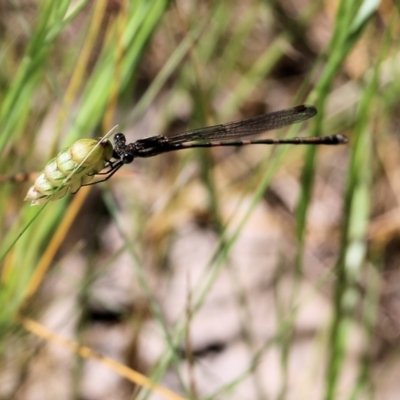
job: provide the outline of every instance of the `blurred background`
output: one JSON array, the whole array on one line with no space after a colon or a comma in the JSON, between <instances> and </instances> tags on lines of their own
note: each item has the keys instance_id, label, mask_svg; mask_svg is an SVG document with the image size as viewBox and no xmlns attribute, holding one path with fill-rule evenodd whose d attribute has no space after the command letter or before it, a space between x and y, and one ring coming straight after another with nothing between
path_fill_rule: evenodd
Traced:
<instances>
[{"instance_id":1,"label":"blurred background","mask_svg":"<svg viewBox=\"0 0 400 400\"><path fill-rule=\"evenodd\" d=\"M395 1L343 0L244 0L194 1L190 0L8 1L0 1L0 250L1 272L0 301L0 398L5 399L76 399L85 400L146 398L235 399L397 399L399 386L400 284L400 152L398 111L400 86L398 5ZM186 130L240 119L305 103L316 106L319 114L307 122L266 134L262 137L308 136L342 134L349 136L348 145L315 148L300 146L249 146L241 148L192 149L134 161L120 169L111 179L35 208L22 199L48 161L79 138L104 136L116 123L130 142L152 135L171 135Z\"/></svg>"}]
</instances>

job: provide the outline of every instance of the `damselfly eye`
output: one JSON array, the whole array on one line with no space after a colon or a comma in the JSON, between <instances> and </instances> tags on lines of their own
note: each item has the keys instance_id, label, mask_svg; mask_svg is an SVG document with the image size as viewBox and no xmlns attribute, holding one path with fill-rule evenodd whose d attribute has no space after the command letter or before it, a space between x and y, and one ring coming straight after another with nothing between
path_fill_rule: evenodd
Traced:
<instances>
[{"instance_id":1,"label":"damselfly eye","mask_svg":"<svg viewBox=\"0 0 400 400\"><path fill-rule=\"evenodd\" d=\"M114 142L117 143L125 143L126 141L125 135L122 133L117 133L114 138Z\"/></svg>"},{"instance_id":2,"label":"damselfly eye","mask_svg":"<svg viewBox=\"0 0 400 400\"><path fill-rule=\"evenodd\" d=\"M126 153L122 154L121 159L124 164L128 164L132 162L134 158L134 156L133 154L129 152L124 152Z\"/></svg>"}]
</instances>

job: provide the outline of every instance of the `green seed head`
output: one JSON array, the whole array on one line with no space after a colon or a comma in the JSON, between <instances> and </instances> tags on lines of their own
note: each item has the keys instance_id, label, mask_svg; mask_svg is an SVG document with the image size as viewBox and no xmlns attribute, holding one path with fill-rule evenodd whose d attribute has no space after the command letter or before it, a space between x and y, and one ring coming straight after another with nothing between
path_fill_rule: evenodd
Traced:
<instances>
[{"instance_id":1,"label":"green seed head","mask_svg":"<svg viewBox=\"0 0 400 400\"><path fill-rule=\"evenodd\" d=\"M82 163L82 167L91 167L94 173L99 172L104 168L104 163L112 158L113 151L113 147L110 141L106 140L99 143L99 140L93 139L81 139L76 142L68 149L71 159L78 165Z\"/></svg>"},{"instance_id":2,"label":"green seed head","mask_svg":"<svg viewBox=\"0 0 400 400\"><path fill-rule=\"evenodd\" d=\"M94 175L99 172L104 168L106 162L112 158L113 152L113 147L110 141L97 139L80 139L71 146L61 151L55 158L48 162L44 170L39 176L32 187L28 190L25 200L32 200L31 205L37 205L45 203L48 200L56 200L62 197L69 192L74 193L84 184L88 183L94 179Z\"/></svg>"}]
</instances>

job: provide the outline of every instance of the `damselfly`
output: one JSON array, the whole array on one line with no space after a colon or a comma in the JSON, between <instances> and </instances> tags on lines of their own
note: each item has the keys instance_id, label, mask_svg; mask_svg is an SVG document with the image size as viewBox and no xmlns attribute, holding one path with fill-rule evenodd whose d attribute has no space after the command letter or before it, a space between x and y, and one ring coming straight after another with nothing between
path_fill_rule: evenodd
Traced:
<instances>
[{"instance_id":1,"label":"damselfly","mask_svg":"<svg viewBox=\"0 0 400 400\"><path fill-rule=\"evenodd\" d=\"M73 193L77 192L81 186L89 185L105 181L115 174L125 164L129 164L136 158L152 157L164 153L183 149L225 146L240 146L253 144L274 145L286 144L303 145L337 145L347 143L347 138L342 135L307 137L298 137L283 139L269 139L239 140L240 138L291 125L308 119L316 115L317 111L314 106L300 105L295 107L257 116L239 121L191 130L168 137L160 135L144 138L132 143L126 144L125 134L117 133L114 138L114 148L109 140L103 138L97 139L81 139L68 148L60 152L54 159L50 161L29 190L25 200L32 200L32 205L41 204L48 200L55 200L61 198L68 192ZM94 181L94 177L100 177Z\"/></svg>"}]
</instances>

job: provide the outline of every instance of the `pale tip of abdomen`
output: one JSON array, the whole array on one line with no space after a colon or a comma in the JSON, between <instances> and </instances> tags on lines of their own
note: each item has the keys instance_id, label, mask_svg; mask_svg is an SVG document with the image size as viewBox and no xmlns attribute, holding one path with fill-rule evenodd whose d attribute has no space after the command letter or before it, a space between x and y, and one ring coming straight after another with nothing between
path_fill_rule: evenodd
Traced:
<instances>
[{"instance_id":1,"label":"pale tip of abdomen","mask_svg":"<svg viewBox=\"0 0 400 400\"><path fill-rule=\"evenodd\" d=\"M334 136L336 140L337 145L338 144L344 144L348 143L348 138L346 136L342 135L338 134L340 135L336 135Z\"/></svg>"}]
</instances>

